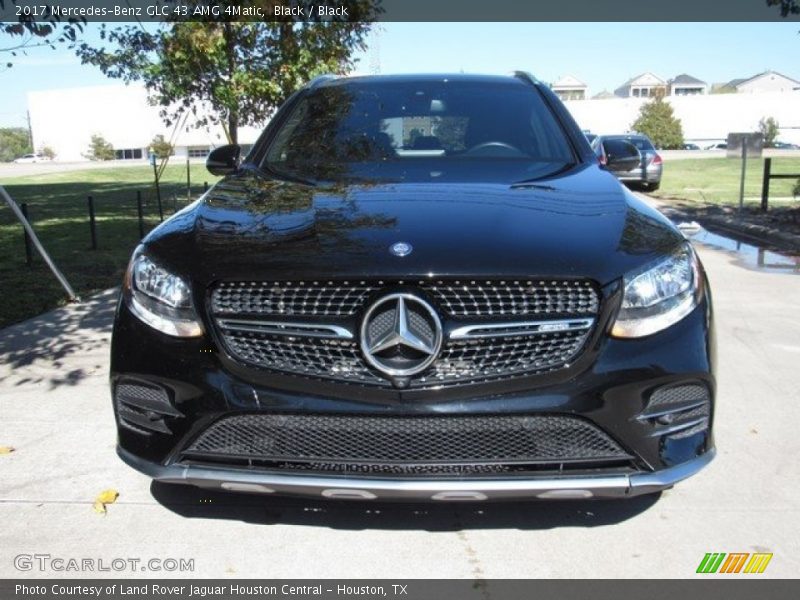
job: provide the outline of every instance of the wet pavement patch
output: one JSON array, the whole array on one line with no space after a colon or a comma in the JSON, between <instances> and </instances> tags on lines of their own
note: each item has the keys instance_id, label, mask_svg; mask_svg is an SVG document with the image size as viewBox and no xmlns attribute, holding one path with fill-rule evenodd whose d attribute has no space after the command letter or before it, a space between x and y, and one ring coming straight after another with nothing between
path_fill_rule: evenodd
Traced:
<instances>
[{"instance_id":1,"label":"wet pavement patch","mask_svg":"<svg viewBox=\"0 0 800 600\"><path fill-rule=\"evenodd\" d=\"M678 227L690 241L730 253L735 255L735 263L746 268L762 271L793 274L800 274L800 254L776 250L754 241L744 242L734 238L707 230L696 222L678 222Z\"/></svg>"}]
</instances>

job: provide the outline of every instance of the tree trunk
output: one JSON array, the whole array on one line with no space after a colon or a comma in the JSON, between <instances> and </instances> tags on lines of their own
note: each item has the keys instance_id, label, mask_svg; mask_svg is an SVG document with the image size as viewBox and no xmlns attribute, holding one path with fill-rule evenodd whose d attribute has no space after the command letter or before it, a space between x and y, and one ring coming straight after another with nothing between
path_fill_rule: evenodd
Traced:
<instances>
[{"instance_id":1,"label":"tree trunk","mask_svg":"<svg viewBox=\"0 0 800 600\"><path fill-rule=\"evenodd\" d=\"M230 81L233 82L236 71L235 46L235 33L231 23L227 21L223 23L223 29L226 46L226 57L228 65L228 76ZM227 133L230 144L238 144L238 132L239 118L237 109L231 109L228 114L228 129Z\"/></svg>"},{"instance_id":2,"label":"tree trunk","mask_svg":"<svg viewBox=\"0 0 800 600\"><path fill-rule=\"evenodd\" d=\"M238 144L238 115L231 112L228 117L228 123L227 132L230 144Z\"/></svg>"}]
</instances>

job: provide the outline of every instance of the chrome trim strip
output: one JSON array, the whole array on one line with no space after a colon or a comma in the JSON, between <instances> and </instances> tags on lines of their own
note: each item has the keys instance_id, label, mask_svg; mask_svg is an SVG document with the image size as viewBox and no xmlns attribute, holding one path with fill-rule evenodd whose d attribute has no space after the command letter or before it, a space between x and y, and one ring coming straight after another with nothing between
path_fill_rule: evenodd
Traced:
<instances>
[{"instance_id":1,"label":"chrome trim strip","mask_svg":"<svg viewBox=\"0 0 800 600\"><path fill-rule=\"evenodd\" d=\"M709 417L705 416L670 426L655 430L648 437L656 437L671 434L705 423L707 427L709 422Z\"/></svg>"},{"instance_id":2,"label":"chrome trim strip","mask_svg":"<svg viewBox=\"0 0 800 600\"><path fill-rule=\"evenodd\" d=\"M577 319L565 319L540 321L500 322L489 324L469 325L456 328L449 333L449 339L470 339L490 337L503 337L546 333L590 329L594 323L594 318L579 318ZM515 331L497 331L510 329Z\"/></svg>"},{"instance_id":3,"label":"chrome trim strip","mask_svg":"<svg viewBox=\"0 0 800 600\"><path fill-rule=\"evenodd\" d=\"M709 405L710 401L708 399L704 399L676 407L666 408L651 412L643 412L635 418L638 420L647 420L674 413L677 414L691 410L705 405Z\"/></svg>"},{"instance_id":4,"label":"chrome trim strip","mask_svg":"<svg viewBox=\"0 0 800 600\"><path fill-rule=\"evenodd\" d=\"M331 490L342 491L341 497L349 490L357 491L359 496L374 495L376 499L441 499L451 492L470 495L475 499L482 495L489 499L496 498L619 497L628 497L662 490L697 473L713 459L715 452L713 448L702 455L684 463L655 472L647 473L589 476L572 476L523 479L426 480L382 479L288 475L231 468L218 468L201 466L171 465L166 466L145 461L119 447L117 451L120 458L130 466L156 480L168 483L180 483L212 488L235 489L237 484L249 484L250 490L259 491L258 486L263 486L265 493L281 493L319 498L334 495Z\"/></svg>"},{"instance_id":5,"label":"chrome trim strip","mask_svg":"<svg viewBox=\"0 0 800 600\"><path fill-rule=\"evenodd\" d=\"M267 321L236 319L216 319L219 327L225 329L288 336L298 336L324 338L353 339L353 334L344 327L327 324L300 322Z\"/></svg>"}]
</instances>

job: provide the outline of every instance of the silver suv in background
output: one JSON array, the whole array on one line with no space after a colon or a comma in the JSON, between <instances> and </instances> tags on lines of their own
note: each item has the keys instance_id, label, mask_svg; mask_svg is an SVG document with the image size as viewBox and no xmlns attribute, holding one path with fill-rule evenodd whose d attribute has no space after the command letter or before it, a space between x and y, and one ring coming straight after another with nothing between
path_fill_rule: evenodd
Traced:
<instances>
[{"instance_id":1,"label":"silver suv in background","mask_svg":"<svg viewBox=\"0 0 800 600\"><path fill-rule=\"evenodd\" d=\"M632 168L623 170L609 169L623 182L635 185L648 190L657 190L660 186L663 169L663 161L648 137L641 134L628 134L624 135L601 135L594 138L590 143L601 164L607 165L611 162L623 163L621 158L630 158L634 164ZM633 160L638 152L639 161Z\"/></svg>"}]
</instances>

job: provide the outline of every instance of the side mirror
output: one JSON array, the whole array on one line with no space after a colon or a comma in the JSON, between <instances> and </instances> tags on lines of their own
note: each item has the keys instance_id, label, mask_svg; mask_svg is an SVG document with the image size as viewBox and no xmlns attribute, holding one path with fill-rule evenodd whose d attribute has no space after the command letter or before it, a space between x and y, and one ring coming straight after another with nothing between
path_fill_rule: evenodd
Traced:
<instances>
[{"instance_id":1,"label":"side mirror","mask_svg":"<svg viewBox=\"0 0 800 600\"><path fill-rule=\"evenodd\" d=\"M223 176L232 173L238 168L240 159L241 149L239 145L232 144L215 148L208 156L206 162L206 168L212 174L218 176Z\"/></svg>"},{"instance_id":2,"label":"side mirror","mask_svg":"<svg viewBox=\"0 0 800 600\"><path fill-rule=\"evenodd\" d=\"M613 173L617 173L629 171L640 165L641 161L641 155L637 147L629 142L621 141L616 141L613 146L606 149L606 158L607 156L606 168Z\"/></svg>"}]
</instances>

